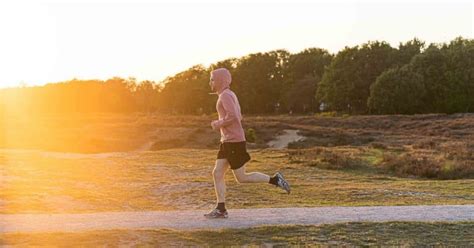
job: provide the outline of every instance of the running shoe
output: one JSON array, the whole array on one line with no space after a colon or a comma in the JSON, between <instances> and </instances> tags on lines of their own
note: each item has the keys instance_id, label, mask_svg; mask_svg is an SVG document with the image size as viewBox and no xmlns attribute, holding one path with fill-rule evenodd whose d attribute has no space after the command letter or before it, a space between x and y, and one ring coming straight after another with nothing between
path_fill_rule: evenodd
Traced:
<instances>
[{"instance_id":1,"label":"running shoe","mask_svg":"<svg viewBox=\"0 0 474 248\"><path fill-rule=\"evenodd\" d=\"M275 175L277 178L277 186L281 188L287 192L289 195L291 191L289 183L284 179L283 175L279 172L278 171Z\"/></svg>"},{"instance_id":2,"label":"running shoe","mask_svg":"<svg viewBox=\"0 0 474 248\"><path fill-rule=\"evenodd\" d=\"M213 210L206 214L203 215L207 218L228 218L228 214L227 210L222 211L216 208L216 209Z\"/></svg>"}]
</instances>

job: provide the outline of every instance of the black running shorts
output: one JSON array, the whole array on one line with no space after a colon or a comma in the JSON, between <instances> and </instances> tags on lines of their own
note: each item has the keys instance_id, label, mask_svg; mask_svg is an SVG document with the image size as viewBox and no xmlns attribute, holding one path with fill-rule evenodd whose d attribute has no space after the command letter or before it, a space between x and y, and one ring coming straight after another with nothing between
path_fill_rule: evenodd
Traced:
<instances>
[{"instance_id":1,"label":"black running shorts","mask_svg":"<svg viewBox=\"0 0 474 248\"><path fill-rule=\"evenodd\" d=\"M251 159L246 149L246 141L242 141L244 142L228 142L220 143L219 150L217 155L217 159L227 159L229 163L232 170L235 170L240 168L241 167Z\"/></svg>"}]
</instances>

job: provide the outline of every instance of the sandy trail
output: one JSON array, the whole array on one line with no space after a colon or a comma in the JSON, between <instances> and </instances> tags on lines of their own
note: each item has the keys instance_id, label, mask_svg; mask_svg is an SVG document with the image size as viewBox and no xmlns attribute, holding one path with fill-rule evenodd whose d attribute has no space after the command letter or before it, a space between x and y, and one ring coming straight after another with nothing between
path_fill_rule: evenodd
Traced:
<instances>
[{"instance_id":1,"label":"sandy trail","mask_svg":"<svg viewBox=\"0 0 474 248\"><path fill-rule=\"evenodd\" d=\"M348 222L362 222L369 221L373 222L396 221L474 221L474 205L434 205L430 206L385 206L363 207L325 207L303 208L270 208L248 209L229 209L229 219L207 219L203 217L204 211L197 210L187 211L158 211L136 212L106 212L75 214L0 214L0 233L43 232L75 232L99 230L126 229L154 229L167 228L184 230L235 228L245 228L266 225L280 225L297 224L312 225Z\"/></svg>"},{"instance_id":2,"label":"sandy trail","mask_svg":"<svg viewBox=\"0 0 474 248\"><path fill-rule=\"evenodd\" d=\"M281 149L287 148L289 143L303 140L305 137L298 134L298 130L285 129L284 131L283 129L283 134L276 136L276 138L268 143L268 146L272 148Z\"/></svg>"}]
</instances>

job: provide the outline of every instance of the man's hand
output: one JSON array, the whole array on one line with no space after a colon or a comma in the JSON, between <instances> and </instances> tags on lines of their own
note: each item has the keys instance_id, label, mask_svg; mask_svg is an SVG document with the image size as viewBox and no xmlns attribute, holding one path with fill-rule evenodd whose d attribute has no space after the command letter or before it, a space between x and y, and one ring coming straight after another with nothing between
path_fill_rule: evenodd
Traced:
<instances>
[{"instance_id":1,"label":"man's hand","mask_svg":"<svg viewBox=\"0 0 474 248\"><path fill-rule=\"evenodd\" d=\"M215 120L211 122L211 126L213 130L219 129L218 124L219 124L219 120Z\"/></svg>"}]
</instances>

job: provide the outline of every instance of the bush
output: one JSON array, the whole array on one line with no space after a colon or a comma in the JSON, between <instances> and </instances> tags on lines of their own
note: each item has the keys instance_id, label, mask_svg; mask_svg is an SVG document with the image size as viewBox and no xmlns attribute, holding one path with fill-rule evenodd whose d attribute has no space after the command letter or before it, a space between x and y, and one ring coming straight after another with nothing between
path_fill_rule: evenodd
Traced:
<instances>
[{"instance_id":1,"label":"bush","mask_svg":"<svg viewBox=\"0 0 474 248\"><path fill-rule=\"evenodd\" d=\"M257 139L256 133L254 129L252 128L248 128L245 132L246 141L251 143L255 143Z\"/></svg>"},{"instance_id":2,"label":"bush","mask_svg":"<svg viewBox=\"0 0 474 248\"><path fill-rule=\"evenodd\" d=\"M452 160L448 159L444 156L423 155L414 153L408 153L400 155L396 155L391 153L384 154L383 159L380 165L381 167L394 173L398 176L406 177L407 176L411 176L423 178L438 179L451 179L474 178L474 164L472 160L460 160L456 159Z\"/></svg>"},{"instance_id":3,"label":"bush","mask_svg":"<svg viewBox=\"0 0 474 248\"><path fill-rule=\"evenodd\" d=\"M437 160L423 156L414 156L411 154L407 154L397 155L389 153L383 155L383 159L381 163L381 167L394 173L398 176L411 176L427 178L437 178L440 172L441 168L441 163Z\"/></svg>"},{"instance_id":4,"label":"bush","mask_svg":"<svg viewBox=\"0 0 474 248\"><path fill-rule=\"evenodd\" d=\"M384 144L379 142L372 142L371 144L370 142L370 147L377 149L385 149L388 147Z\"/></svg>"},{"instance_id":5,"label":"bush","mask_svg":"<svg viewBox=\"0 0 474 248\"><path fill-rule=\"evenodd\" d=\"M337 117L339 114L335 111L326 111L328 112L323 112L315 114L316 117Z\"/></svg>"},{"instance_id":6,"label":"bush","mask_svg":"<svg viewBox=\"0 0 474 248\"><path fill-rule=\"evenodd\" d=\"M318 148L314 149L302 149L290 151L289 156L291 163L303 163L308 166L314 166L319 168L328 169L332 169L336 170L341 169L355 169L364 167L366 165L364 161L360 159L355 155L351 152L345 151L337 151L325 148Z\"/></svg>"}]
</instances>

